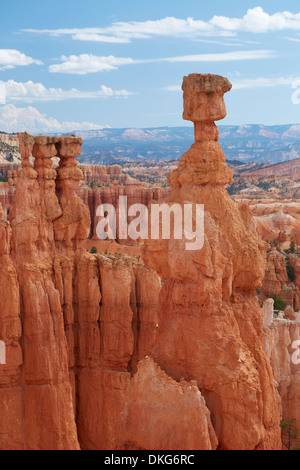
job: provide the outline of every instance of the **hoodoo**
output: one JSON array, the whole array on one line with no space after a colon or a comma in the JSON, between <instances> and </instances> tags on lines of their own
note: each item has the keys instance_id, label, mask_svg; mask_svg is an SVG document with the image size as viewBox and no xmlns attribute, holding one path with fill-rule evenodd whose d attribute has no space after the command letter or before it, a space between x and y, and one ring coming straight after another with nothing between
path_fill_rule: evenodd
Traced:
<instances>
[{"instance_id":1,"label":"hoodoo","mask_svg":"<svg viewBox=\"0 0 300 470\"><path fill-rule=\"evenodd\" d=\"M223 95L232 88L228 80L220 76L192 74L184 78L182 88L184 92L184 118L193 121L195 125L195 142L182 157L177 168L169 176L171 194L165 203L186 203L205 204L205 241L202 250L191 252L185 251L185 240L169 240L149 241L145 243L144 254L145 263L157 271L164 281L160 295L159 314L159 327L153 353L154 359L166 373L176 380L195 380L211 413L213 426L221 449L280 449L279 417L273 375L262 345L263 323L255 289L260 287L264 272L265 247L259 237L250 211L246 205L237 205L230 198L224 186L232 181L232 171L226 166L224 153L218 143L218 130L213 121L225 118L226 112Z\"/></svg>"},{"instance_id":2,"label":"hoodoo","mask_svg":"<svg viewBox=\"0 0 300 470\"><path fill-rule=\"evenodd\" d=\"M0 339L5 345L5 364L0 364L0 449L145 449L152 450L237 449L246 450L281 449L279 397L274 378L281 384L284 412L297 416L298 378L296 367L286 368L276 352L277 339L286 336L279 323L272 320L272 310L264 311L265 327L256 292L264 278L266 249L257 232L255 223L248 207L234 203L224 187L232 181L232 172L226 165L225 156L218 142L218 129L215 122L226 116L224 96L231 88L230 82L221 76L192 74L183 79L184 117L195 124L195 142L182 157L177 168L168 176L171 188L164 202L168 205L204 204L204 244L201 249L187 250L188 233L181 239L146 240L143 249L143 263L126 255L89 254L84 245L90 232L89 208L76 193L83 176L75 158L80 154L82 141L75 136L53 137L18 134L23 168L13 175L14 201L7 221L0 209ZM138 199L129 179L124 191L134 204ZM290 339L294 339L298 331L291 320L285 320ZM153 198L139 189L139 200L150 202ZM106 189L105 197L110 198L117 192ZM282 370L292 376L288 384ZM53 158L59 161L59 167L54 167ZM263 330L265 346L270 362L263 348ZM93 210L96 202L90 201ZM287 351L283 360L288 361Z\"/></svg>"}]
</instances>

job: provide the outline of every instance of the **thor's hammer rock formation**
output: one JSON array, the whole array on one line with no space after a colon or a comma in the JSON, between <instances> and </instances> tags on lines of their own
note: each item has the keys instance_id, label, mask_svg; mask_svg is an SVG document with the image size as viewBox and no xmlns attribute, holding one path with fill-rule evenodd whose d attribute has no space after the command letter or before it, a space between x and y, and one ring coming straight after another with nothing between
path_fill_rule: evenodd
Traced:
<instances>
[{"instance_id":1,"label":"thor's hammer rock formation","mask_svg":"<svg viewBox=\"0 0 300 470\"><path fill-rule=\"evenodd\" d=\"M264 271L265 248L259 237L249 209L246 205L239 206L231 200L224 186L232 181L232 171L226 166L224 153L218 143L218 130L213 121L225 118L226 112L223 95L232 88L228 80L220 76L192 74L184 78L182 87L184 94L184 118L193 121L195 126L195 142L182 157L177 168L169 176L171 194L165 202L169 205L189 203L205 205L204 248L194 251L186 251L186 240L150 240L145 243L143 256L145 263L157 271L164 281L160 295L159 326L152 357L163 370L174 379L195 380L212 415L212 421L221 449L280 449L279 415L273 375L262 345L263 326L262 317L255 290L260 286Z\"/></svg>"}]
</instances>

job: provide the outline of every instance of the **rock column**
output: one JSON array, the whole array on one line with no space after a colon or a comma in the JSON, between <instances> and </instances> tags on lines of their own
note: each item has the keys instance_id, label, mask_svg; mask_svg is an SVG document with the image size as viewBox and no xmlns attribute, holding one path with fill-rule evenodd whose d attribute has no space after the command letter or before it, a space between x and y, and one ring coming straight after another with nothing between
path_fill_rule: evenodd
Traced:
<instances>
[{"instance_id":1,"label":"rock column","mask_svg":"<svg viewBox=\"0 0 300 470\"><path fill-rule=\"evenodd\" d=\"M263 311L262 309L263 317L263 321L264 327L269 327L271 326L273 322L274 312L274 300L270 298L271 299L267 299L263 304Z\"/></svg>"},{"instance_id":2,"label":"rock column","mask_svg":"<svg viewBox=\"0 0 300 470\"><path fill-rule=\"evenodd\" d=\"M221 449L280 449L279 417L272 372L262 346L263 323L255 289L259 287L264 273L265 248L259 237L249 209L246 205L238 206L230 198L224 186L232 181L232 172L226 165L224 153L218 143L218 131L213 121L225 118L226 112L223 96L232 87L228 80L220 76L192 74L183 79L184 105L184 118L195 123L195 142L182 157L177 168L169 176L171 195L164 202L170 206L177 202L184 210L184 204L203 204L205 209L204 232L204 244L201 250L186 251L186 239L148 240L145 244L143 256L146 264L155 269L164 281L160 296L159 323L153 356L158 365L174 379L195 380L212 415L212 421Z\"/></svg>"},{"instance_id":3,"label":"rock column","mask_svg":"<svg viewBox=\"0 0 300 470\"><path fill-rule=\"evenodd\" d=\"M61 217L62 211L57 199L55 184L56 172L51 166L51 159L56 153L57 137L30 136L22 133L19 138L23 164L17 179L15 203L10 216L13 231L12 240L12 257L17 271L20 295L20 311L22 323L22 349L23 357L21 386L23 405L22 415L23 449L79 449L78 445L71 386L69 380L67 340L65 334L63 313L60 301L60 295L54 283L54 268L55 250L53 221ZM31 153L35 159L33 168L28 165Z\"/></svg>"}]
</instances>

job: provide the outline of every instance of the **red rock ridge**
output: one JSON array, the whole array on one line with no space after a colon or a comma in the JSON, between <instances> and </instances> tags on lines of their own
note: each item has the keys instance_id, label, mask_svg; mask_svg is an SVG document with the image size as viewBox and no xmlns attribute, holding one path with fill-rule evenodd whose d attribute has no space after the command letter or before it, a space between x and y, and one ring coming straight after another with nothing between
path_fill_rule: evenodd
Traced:
<instances>
[{"instance_id":1,"label":"red rock ridge","mask_svg":"<svg viewBox=\"0 0 300 470\"><path fill-rule=\"evenodd\" d=\"M298 160L294 160L275 165L272 165L263 169L250 172L245 172L243 176L246 177L273 177L273 178L286 176L291 178L295 180L300 180L300 159L296 159Z\"/></svg>"}]
</instances>

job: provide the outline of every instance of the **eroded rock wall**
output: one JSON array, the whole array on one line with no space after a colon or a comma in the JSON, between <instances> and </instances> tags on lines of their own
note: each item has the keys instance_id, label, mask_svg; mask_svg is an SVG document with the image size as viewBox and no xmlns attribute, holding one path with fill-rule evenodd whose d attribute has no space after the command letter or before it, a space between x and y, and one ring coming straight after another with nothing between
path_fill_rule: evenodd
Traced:
<instances>
[{"instance_id":1,"label":"eroded rock wall","mask_svg":"<svg viewBox=\"0 0 300 470\"><path fill-rule=\"evenodd\" d=\"M88 208L75 193L82 175L74 160L80 151L81 141L73 136L65 138L49 137L34 137L24 134L19 136L23 163L17 179L15 201L10 217L10 223L1 218L1 266L0 289L5 300L1 305L0 340L5 341L7 352L7 364L0 367L1 416L0 421L0 449L93 449L156 448L159 444L162 449L196 448L211 449L216 447L217 443L210 419L210 413L195 383L178 383L169 377L150 359L144 359L151 353L158 326L158 296L161 288L160 279L154 271L126 256L121 258L92 255L85 251L84 244L89 232L90 221ZM57 169L52 168L52 156L58 156L60 163ZM191 422L197 433L186 434ZM30 167L29 156L34 155L34 168ZM142 422L143 434L137 424L137 419ZM172 432L176 421L176 433Z\"/></svg>"},{"instance_id":2,"label":"eroded rock wall","mask_svg":"<svg viewBox=\"0 0 300 470\"><path fill-rule=\"evenodd\" d=\"M296 351L295 342L300 340L300 323L292 321L279 319L275 319L272 325L264 329L264 347L268 358L272 367L274 377L277 389L280 396L280 405L282 409L282 420L295 419L295 426L300 430L300 365L296 358Z\"/></svg>"}]
</instances>

